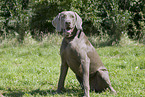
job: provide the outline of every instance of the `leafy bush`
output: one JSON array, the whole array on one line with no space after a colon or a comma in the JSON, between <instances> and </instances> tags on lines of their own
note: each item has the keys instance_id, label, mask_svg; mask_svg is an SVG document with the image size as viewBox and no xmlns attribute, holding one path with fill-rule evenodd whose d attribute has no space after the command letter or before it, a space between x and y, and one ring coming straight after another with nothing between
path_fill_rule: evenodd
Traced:
<instances>
[{"instance_id":1,"label":"leafy bush","mask_svg":"<svg viewBox=\"0 0 145 97\"><path fill-rule=\"evenodd\" d=\"M29 18L31 15L31 13L29 11L25 10L27 7L28 1L30 0L21 0L23 1L17 0L7 0L5 1L1 1L1 14L0 16L3 17L3 21L0 23L3 25L1 33L5 32L7 34L11 33L15 35L19 34L18 41L21 42L24 40L25 32L25 31L29 30L29 23L28 25Z\"/></svg>"},{"instance_id":2,"label":"leafy bush","mask_svg":"<svg viewBox=\"0 0 145 97\"><path fill-rule=\"evenodd\" d=\"M130 21L131 21L128 26L127 32L130 38L138 40L138 39L140 40L144 39L145 35L145 28L144 30L145 22L145 14L144 14L145 12L144 7L145 9L144 5L145 1L143 0L130 0L132 1L128 0L120 0L119 7L121 9L130 11L131 13Z\"/></svg>"},{"instance_id":3,"label":"leafy bush","mask_svg":"<svg viewBox=\"0 0 145 97\"><path fill-rule=\"evenodd\" d=\"M65 0L58 2L60 1L55 0L52 2L48 0L41 0L35 4L33 8L34 15L33 16L31 22L32 34L35 33L40 32L38 33L45 32L52 32L54 28L51 25L51 20L60 12L66 10L71 10L76 12L82 17L83 21L83 28L85 33L86 31L86 34L95 34L97 33L98 35L107 34L110 36L110 43L112 43L114 41L118 42L120 39L122 32L125 32L127 28L127 26L129 22L130 14L128 11L124 11L119 9L118 1L116 0L107 1L107 0L84 0L79 0L75 1L71 0Z\"/></svg>"},{"instance_id":4,"label":"leafy bush","mask_svg":"<svg viewBox=\"0 0 145 97\"><path fill-rule=\"evenodd\" d=\"M105 36L109 36L107 43L107 44L111 45L115 43L118 43L123 34L126 33L128 34L130 38L138 40L144 41L145 33L145 27L144 29L145 24L144 20L145 18L145 14L144 16L145 11L143 10L145 1L143 0L90 0L31 0L21 0L23 1L17 0L7 0L5 1L1 1L1 14L0 15L2 18L0 25L2 25L0 33L6 32L7 34L10 32L17 32L20 36L20 40L22 40L25 35L25 31L26 31L30 30L33 37L38 39L41 40L41 36L46 33L51 33L55 30L51 23L51 22L55 16L59 13L63 11L67 11L69 10L77 12L81 17L83 20L83 29L86 34L92 35L96 34L103 38ZM13 26L9 26L10 23Z\"/></svg>"},{"instance_id":5,"label":"leafy bush","mask_svg":"<svg viewBox=\"0 0 145 97\"><path fill-rule=\"evenodd\" d=\"M50 3L46 0L44 1L37 2L32 8L33 12L33 13L32 17L30 21L30 26L31 34L32 34L34 38L40 38L38 37L43 35L41 34L49 33L53 32L54 29L52 25L51 20L52 20L54 16L56 16L58 12L57 3L53 2L54 3Z\"/></svg>"}]
</instances>

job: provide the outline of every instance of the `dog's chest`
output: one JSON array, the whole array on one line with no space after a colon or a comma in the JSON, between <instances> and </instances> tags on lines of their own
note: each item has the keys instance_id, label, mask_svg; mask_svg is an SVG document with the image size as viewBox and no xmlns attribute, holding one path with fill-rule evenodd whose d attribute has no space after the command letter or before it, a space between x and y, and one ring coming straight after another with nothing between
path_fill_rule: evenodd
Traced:
<instances>
[{"instance_id":1,"label":"dog's chest","mask_svg":"<svg viewBox=\"0 0 145 97\"><path fill-rule=\"evenodd\" d=\"M65 57L66 55L65 59L68 65L75 73L80 74L82 72L81 63L81 55L82 51L85 47L85 43L82 43L85 41L82 40L76 39L68 43L67 48L66 46L65 55L66 53Z\"/></svg>"},{"instance_id":2,"label":"dog's chest","mask_svg":"<svg viewBox=\"0 0 145 97\"><path fill-rule=\"evenodd\" d=\"M80 52L81 54L83 50L84 51L87 47L85 43L85 40L82 40L77 38L73 40L74 41L69 42L66 49L66 53L70 56L71 53L72 58L74 56L75 57L79 57L80 56Z\"/></svg>"}]
</instances>

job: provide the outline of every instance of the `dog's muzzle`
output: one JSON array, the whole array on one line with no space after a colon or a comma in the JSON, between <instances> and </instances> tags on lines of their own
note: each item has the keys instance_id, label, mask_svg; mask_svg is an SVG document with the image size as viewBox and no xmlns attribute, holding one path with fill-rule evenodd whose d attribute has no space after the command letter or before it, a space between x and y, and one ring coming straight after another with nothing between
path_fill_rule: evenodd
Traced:
<instances>
[{"instance_id":1,"label":"dog's muzzle","mask_svg":"<svg viewBox=\"0 0 145 97\"><path fill-rule=\"evenodd\" d=\"M74 27L72 26L70 21L66 21L65 23L65 27L64 32L65 36L70 37L72 36L72 33L74 29Z\"/></svg>"}]
</instances>

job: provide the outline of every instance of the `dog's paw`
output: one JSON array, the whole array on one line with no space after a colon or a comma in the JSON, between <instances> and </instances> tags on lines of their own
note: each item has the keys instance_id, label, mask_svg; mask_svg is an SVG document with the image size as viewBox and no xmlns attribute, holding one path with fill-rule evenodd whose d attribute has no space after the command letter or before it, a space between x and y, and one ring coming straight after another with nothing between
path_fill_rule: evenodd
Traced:
<instances>
[{"instance_id":1,"label":"dog's paw","mask_svg":"<svg viewBox=\"0 0 145 97\"><path fill-rule=\"evenodd\" d=\"M114 90L111 90L111 94L117 95L116 94L118 93Z\"/></svg>"}]
</instances>

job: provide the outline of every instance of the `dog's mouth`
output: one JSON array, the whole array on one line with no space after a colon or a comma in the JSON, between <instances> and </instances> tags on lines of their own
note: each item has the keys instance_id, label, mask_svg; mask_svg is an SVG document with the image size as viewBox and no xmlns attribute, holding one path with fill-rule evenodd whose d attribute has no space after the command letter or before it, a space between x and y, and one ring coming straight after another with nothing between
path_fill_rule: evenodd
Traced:
<instances>
[{"instance_id":1,"label":"dog's mouth","mask_svg":"<svg viewBox=\"0 0 145 97\"><path fill-rule=\"evenodd\" d=\"M65 32L65 36L70 37L72 36L72 31L73 33L74 28L70 27L66 27Z\"/></svg>"},{"instance_id":2,"label":"dog's mouth","mask_svg":"<svg viewBox=\"0 0 145 97\"><path fill-rule=\"evenodd\" d=\"M69 33L73 31L73 28L69 27L67 27L66 29L66 33L67 32Z\"/></svg>"}]
</instances>

